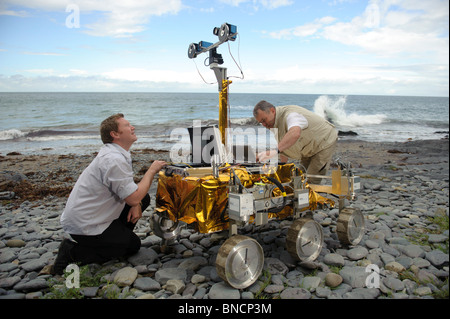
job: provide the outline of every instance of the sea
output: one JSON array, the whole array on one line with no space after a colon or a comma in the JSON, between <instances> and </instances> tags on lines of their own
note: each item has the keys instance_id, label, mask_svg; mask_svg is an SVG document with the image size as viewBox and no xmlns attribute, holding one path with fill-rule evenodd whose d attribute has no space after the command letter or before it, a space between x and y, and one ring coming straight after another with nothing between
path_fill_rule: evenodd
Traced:
<instances>
[{"instance_id":1,"label":"sea","mask_svg":"<svg viewBox=\"0 0 450 319\"><path fill-rule=\"evenodd\" d=\"M189 143L188 127L195 125L211 125L218 124L219 108L219 93L45 93L0 93L0 156L15 152L23 154L90 154L99 150L102 145L99 135L99 127L102 120L115 113L123 113L125 117L136 129L138 140L132 147L138 149L142 148L171 151L176 144ZM266 100L275 105L298 105L306 108L327 119L334 124L339 131L350 133L340 138L380 142L405 142L411 140L422 140L448 138L449 126L449 97L345 95L230 93L228 110L231 130L238 134L243 132L242 128L257 131L263 127L254 121L252 111L255 104L261 100Z\"/></svg>"}]
</instances>

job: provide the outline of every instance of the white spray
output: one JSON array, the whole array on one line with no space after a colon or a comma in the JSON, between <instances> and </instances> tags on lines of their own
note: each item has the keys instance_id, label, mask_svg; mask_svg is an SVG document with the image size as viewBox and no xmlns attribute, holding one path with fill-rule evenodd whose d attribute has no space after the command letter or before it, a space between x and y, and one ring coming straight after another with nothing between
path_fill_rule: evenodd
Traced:
<instances>
[{"instance_id":1,"label":"white spray","mask_svg":"<svg viewBox=\"0 0 450 319\"><path fill-rule=\"evenodd\" d=\"M344 108L346 104L347 96L342 96L335 98L337 99L332 99L327 96L321 96L314 102L314 111L315 113L331 122L337 126L342 127L356 127L360 126L381 124L385 120L386 116L382 114L366 115L362 115L355 113L347 114Z\"/></svg>"}]
</instances>

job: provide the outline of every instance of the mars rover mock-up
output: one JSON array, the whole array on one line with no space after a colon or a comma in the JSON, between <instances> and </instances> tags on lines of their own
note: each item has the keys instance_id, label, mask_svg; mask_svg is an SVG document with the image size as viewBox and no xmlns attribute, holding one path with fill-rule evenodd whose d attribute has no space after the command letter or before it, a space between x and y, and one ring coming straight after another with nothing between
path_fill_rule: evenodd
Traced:
<instances>
[{"instance_id":1,"label":"mars rover mock-up","mask_svg":"<svg viewBox=\"0 0 450 319\"><path fill-rule=\"evenodd\" d=\"M324 193L335 197L339 207L339 215L336 229L338 238L343 244L354 245L358 244L364 235L364 217L358 208L344 207L346 202L353 200L360 187L360 180L358 176L354 176L350 164L339 165L337 169L331 171L331 176L307 176L303 167L294 163L258 163L250 145L228 145L226 136L229 125L228 87L231 82L227 77L227 69L220 66L223 62L222 56L217 53L217 48L222 44L229 41L235 41L238 34L236 26L226 23L212 31L220 40L214 44L205 41L190 44L187 55L192 59L203 53L209 53L209 67L214 71L219 87L219 126L193 126L188 129L191 145L190 163L172 163L160 172L157 187L155 212L152 217L153 232L167 242L177 237L184 222L201 233L210 233L229 229L229 237L219 249L216 260L216 267L218 275L231 286L238 289L246 288L255 282L261 274L264 264L264 253L260 244L253 238L238 234L238 228L252 222L257 226L266 224L271 219L276 218L281 219L290 218L294 220L287 232L286 249L297 261L314 261L319 255L323 245L323 227L312 218L313 212L324 205L334 207L335 201L319 194ZM307 177L322 178L324 183L317 185L307 183Z\"/></svg>"}]
</instances>

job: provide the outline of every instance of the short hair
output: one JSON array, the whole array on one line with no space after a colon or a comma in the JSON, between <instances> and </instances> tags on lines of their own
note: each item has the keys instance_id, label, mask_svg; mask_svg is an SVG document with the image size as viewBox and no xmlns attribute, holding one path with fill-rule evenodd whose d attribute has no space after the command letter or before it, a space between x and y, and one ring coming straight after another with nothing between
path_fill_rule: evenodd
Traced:
<instances>
[{"instance_id":1,"label":"short hair","mask_svg":"<svg viewBox=\"0 0 450 319\"><path fill-rule=\"evenodd\" d=\"M276 107L272 104L264 100L263 100L259 102L255 105L253 112L253 115L256 117L258 110L259 110L263 111L267 113L270 109L274 108Z\"/></svg>"},{"instance_id":2,"label":"short hair","mask_svg":"<svg viewBox=\"0 0 450 319\"><path fill-rule=\"evenodd\" d=\"M118 125L117 120L120 118L124 118L124 116L122 113L118 113L113 115L102 121L100 128L100 131L101 139L104 144L111 143L113 142L113 137L111 136L111 132L117 132L118 130Z\"/></svg>"}]
</instances>

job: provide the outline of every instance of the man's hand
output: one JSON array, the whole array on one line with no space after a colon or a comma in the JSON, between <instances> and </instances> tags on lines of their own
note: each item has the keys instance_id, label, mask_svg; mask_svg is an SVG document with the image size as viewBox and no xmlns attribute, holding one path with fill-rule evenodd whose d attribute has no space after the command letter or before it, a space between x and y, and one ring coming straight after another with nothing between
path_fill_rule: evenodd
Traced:
<instances>
[{"instance_id":1,"label":"man's hand","mask_svg":"<svg viewBox=\"0 0 450 319\"><path fill-rule=\"evenodd\" d=\"M154 161L151 165L147 170L144 176L138 184L138 189L133 193L124 199L129 206L133 207L140 204L141 201L144 197L147 192L148 192L154 177L167 163L163 161Z\"/></svg>"},{"instance_id":2,"label":"man's hand","mask_svg":"<svg viewBox=\"0 0 450 319\"><path fill-rule=\"evenodd\" d=\"M132 223L135 224L136 224L138 220L142 217L142 209L140 204L131 207L128 214L127 219L127 221Z\"/></svg>"},{"instance_id":3,"label":"man's hand","mask_svg":"<svg viewBox=\"0 0 450 319\"><path fill-rule=\"evenodd\" d=\"M148 170L150 170L154 175L160 171L167 163L165 161L155 160L151 165Z\"/></svg>"},{"instance_id":4,"label":"man's hand","mask_svg":"<svg viewBox=\"0 0 450 319\"><path fill-rule=\"evenodd\" d=\"M261 162L265 162L269 160L271 158L278 155L278 151L276 150L267 150L269 151L264 151L257 154L257 161Z\"/></svg>"}]
</instances>

